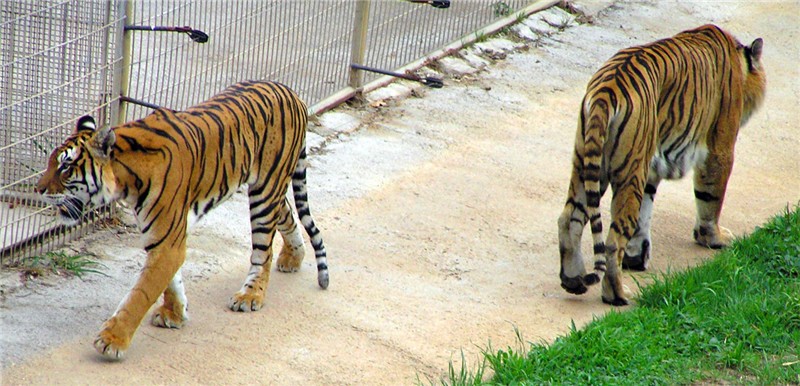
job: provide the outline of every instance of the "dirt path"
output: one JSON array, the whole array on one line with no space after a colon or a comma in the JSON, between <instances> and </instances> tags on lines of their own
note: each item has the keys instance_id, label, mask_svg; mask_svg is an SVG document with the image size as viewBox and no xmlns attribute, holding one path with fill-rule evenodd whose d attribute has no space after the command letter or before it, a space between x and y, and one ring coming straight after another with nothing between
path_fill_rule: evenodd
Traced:
<instances>
[{"instance_id":1,"label":"dirt path","mask_svg":"<svg viewBox=\"0 0 800 386\"><path fill-rule=\"evenodd\" d=\"M85 280L50 278L7 289L2 299L2 384L258 384L410 384L419 378L442 376L450 360L460 361L461 349L472 366L489 342L497 349L516 344L515 326L527 341L549 341L568 330L571 319L580 326L610 309L600 302L598 287L578 298L559 288L556 225L566 191L577 108L589 77L616 49L666 36L710 21L726 27L747 43L760 36L765 40L764 59L769 79L767 103L738 137L737 159L723 214L723 223L739 236L750 231L773 214L800 201L798 138L800 75L796 62L800 54L800 4L742 1L737 4L687 3L619 3L596 15L594 24L572 27L525 52L515 53L472 79L448 81L445 88L389 106L374 114L344 109L344 113L363 118L366 126L329 144L311 160L310 199L330 254L331 286L327 291L318 290L311 257L298 275L273 274L264 310L249 314L232 313L225 308L228 297L238 289L248 267L249 232L245 197L238 195L192 229L185 271L192 320L181 330L165 330L142 324L123 363L106 363L91 349L92 335L126 293L141 265L144 254L137 246L135 234L116 231L101 232L74 245L100 255L110 277L89 276ZM655 254L651 273L693 265L712 253L691 243L694 209L691 180L661 184L654 214L653 237ZM635 289L631 274L625 274L626 284Z\"/></svg>"}]
</instances>

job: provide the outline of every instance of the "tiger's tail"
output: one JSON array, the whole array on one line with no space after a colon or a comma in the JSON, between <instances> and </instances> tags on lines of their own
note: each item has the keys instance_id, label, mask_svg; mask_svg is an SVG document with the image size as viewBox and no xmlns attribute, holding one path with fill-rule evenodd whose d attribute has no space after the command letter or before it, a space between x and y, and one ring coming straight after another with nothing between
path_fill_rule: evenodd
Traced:
<instances>
[{"instance_id":1,"label":"tiger's tail","mask_svg":"<svg viewBox=\"0 0 800 386\"><path fill-rule=\"evenodd\" d=\"M609 104L606 99L596 97L587 102L588 112L584 128L584 150L582 178L586 197L586 210L591 229L593 241L594 265L594 277L587 277L585 281L594 282L598 281L606 271L606 247L602 237L603 227L599 207L602 194L601 179L603 164L603 152L609 121Z\"/></svg>"},{"instance_id":2,"label":"tiger's tail","mask_svg":"<svg viewBox=\"0 0 800 386\"><path fill-rule=\"evenodd\" d=\"M326 289L329 284L329 275L327 261L327 253L319 230L316 226L309 207L306 183L306 170L307 166L306 155L306 149L304 144L301 150L295 170L292 176L292 183L295 206L302 224L310 238L315 254L318 273L318 283L321 288Z\"/></svg>"}]
</instances>

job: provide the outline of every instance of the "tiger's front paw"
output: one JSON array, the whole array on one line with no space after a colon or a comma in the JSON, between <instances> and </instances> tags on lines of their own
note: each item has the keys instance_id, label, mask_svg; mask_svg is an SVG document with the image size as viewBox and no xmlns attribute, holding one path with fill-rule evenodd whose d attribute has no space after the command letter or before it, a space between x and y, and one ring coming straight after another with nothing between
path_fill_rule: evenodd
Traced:
<instances>
[{"instance_id":1,"label":"tiger's front paw","mask_svg":"<svg viewBox=\"0 0 800 386\"><path fill-rule=\"evenodd\" d=\"M264 293L245 292L240 290L232 297L229 303L229 306L231 310L239 312L259 311L263 306Z\"/></svg>"},{"instance_id":2,"label":"tiger's front paw","mask_svg":"<svg viewBox=\"0 0 800 386\"><path fill-rule=\"evenodd\" d=\"M182 327L184 323L189 319L185 312L181 314L175 312L165 305L161 305L152 316L151 323L155 326L163 328L167 328L178 329Z\"/></svg>"},{"instance_id":3,"label":"tiger's front paw","mask_svg":"<svg viewBox=\"0 0 800 386\"><path fill-rule=\"evenodd\" d=\"M93 344L96 350L105 357L115 360L121 360L125 351L130 345L130 337L121 337L113 332L116 320L113 318L105 322L102 330L98 334Z\"/></svg>"},{"instance_id":4,"label":"tiger's front paw","mask_svg":"<svg viewBox=\"0 0 800 386\"><path fill-rule=\"evenodd\" d=\"M732 232L726 228L717 226L700 225L695 227L693 234L695 240L699 245L714 249L720 249L728 246L733 238Z\"/></svg>"}]
</instances>

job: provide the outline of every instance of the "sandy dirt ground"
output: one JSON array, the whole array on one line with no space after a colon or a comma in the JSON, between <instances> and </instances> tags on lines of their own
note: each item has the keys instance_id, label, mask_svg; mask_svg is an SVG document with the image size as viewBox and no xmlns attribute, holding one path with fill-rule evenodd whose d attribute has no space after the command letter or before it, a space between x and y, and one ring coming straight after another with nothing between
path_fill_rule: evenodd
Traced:
<instances>
[{"instance_id":1,"label":"sandy dirt ground","mask_svg":"<svg viewBox=\"0 0 800 386\"><path fill-rule=\"evenodd\" d=\"M796 2L655 2L590 3L595 23L574 26L506 57L474 76L447 79L444 89L419 91L416 96L380 107L342 108L335 112L353 127L335 136L311 157L309 176L311 205L328 247L332 283L326 292L317 288L311 248L300 273L272 275L264 309L255 313L234 313L225 308L229 297L239 288L248 268L249 228L245 196L238 194L191 230L187 262L184 268L191 319L182 330L164 330L143 322L123 362L113 363L101 359L91 346L95 333L131 286L145 258L134 230L116 228L102 231L71 245L71 249L95 253L108 276L88 275L84 279L49 277L4 286L2 296L2 384L407 384L444 375L451 360L459 367L462 351L470 368L479 362L481 348L517 346L515 327L526 341L547 342L567 332L573 320L578 327L612 309L601 303L598 286L582 296L569 295L559 287L556 221L565 199L578 107L587 81L600 64L620 48L665 37L708 22L720 24L748 44L757 37L765 38L763 59L770 78L765 106L739 134L736 163L723 210L723 223L737 235L744 235L774 214L800 201L800 142L797 123L800 119L800 4ZM625 273L624 280L631 289L655 273L693 266L713 253L693 244L691 234L695 216L691 179L661 184L653 219L654 260L648 273Z\"/></svg>"}]
</instances>

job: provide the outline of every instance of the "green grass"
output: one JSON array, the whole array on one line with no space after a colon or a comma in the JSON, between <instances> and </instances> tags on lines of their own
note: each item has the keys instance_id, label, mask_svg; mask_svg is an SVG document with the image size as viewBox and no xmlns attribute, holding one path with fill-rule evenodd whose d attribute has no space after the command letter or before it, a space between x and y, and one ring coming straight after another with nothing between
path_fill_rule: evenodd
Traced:
<instances>
[{"instance_id":1,"label":"green grass","mask_svg":"<svg viewBox=\"0 0 800 386\"><path fill-rule=\"evenodd\" d=\"M510 15L514 8L502 1L497 1L493 3L492 2L491 6L494 18L496 18L505 16Z\"/></svg>"},{"instance_id":2,"label":"green grass","mask_svg":"<svg viewBox=\"0 0 800 386\"><path fill-rule=\"evenodd\" d=\"M457 370L452 361L449 363L448 372L446 376L440 379L438 383L428 377L426 382L431 385L439 384L444 386L447 385L480 385L483 378L486 367L486 361L483 362L474 372L469 370L467 366L467 362L463 351L461 351L461 365ZM417 384L423 384L418 375L417 380Z\"/></svg>"},{"instance_id":3,"label":"green grass","mask_svg":"<svg viewBox=\"0 0 800 386\"><path fill-rule=\"evenodd\" d=\"M91 273L108 276L99 269L104 267L101 263L91 260L87 255L69 255L64 252L49 252L43 255L37 256L22 260L17 267L25 272L26 276L37 277L49 272L59 275L69 274L81 278L85 275Z\"/></svg>"},{"instance_id":4,"label":"green grass","mask_svg":"<svg viewBox=\"0 0 800 386\"><path fill-rule=\"evenodd\" d=\"M478 373L441 379L442 384L562 384L577 385L600 384L630 385L653 384L800 384L800 208L781 214L700 266L683 272L658 276L654 283L642 289L636 307L619 312L613 311L578 330L573 326L571 332L549 344L520 343L519 347L496 351L488 350L484 353L487 369L479 366ZM494 375L484 380L483 372Z\"/></svg>"}]
</instances>

